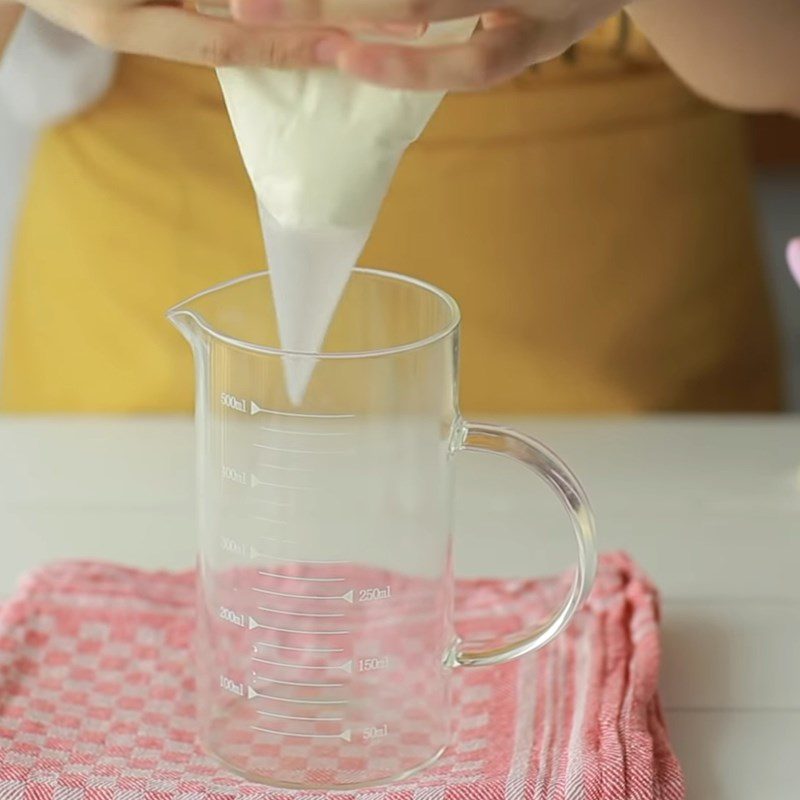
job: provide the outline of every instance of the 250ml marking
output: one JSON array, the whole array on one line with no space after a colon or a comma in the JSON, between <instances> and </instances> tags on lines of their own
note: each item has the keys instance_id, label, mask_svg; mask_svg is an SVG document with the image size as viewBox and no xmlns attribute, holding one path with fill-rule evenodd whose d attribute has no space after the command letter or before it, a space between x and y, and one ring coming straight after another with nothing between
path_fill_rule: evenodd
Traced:
<instances>
[{"instance_id":1,"label":"250ml marking","mask_svg":"<svg viewBox=\"0 0 800 800\"><path fill-rule=\"evenodd\" d=\"M391 587L387 585L383 587L377 587L360 589L358 593L358 602L370 602L380 600L391 599Z\"/></svg>"}]
</instances>

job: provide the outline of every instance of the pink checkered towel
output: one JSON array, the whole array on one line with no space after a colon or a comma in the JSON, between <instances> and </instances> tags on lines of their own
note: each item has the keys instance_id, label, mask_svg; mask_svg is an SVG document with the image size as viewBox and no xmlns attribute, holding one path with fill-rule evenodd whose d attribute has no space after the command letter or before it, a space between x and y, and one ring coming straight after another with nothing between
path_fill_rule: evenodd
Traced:
<instances>
[{"instance_id":1,"label":"pink checkered towel","mask_svg":"<svg viewBox=\"0 0 800 800\"><path fill-rule=\"evenodd\" d=\"M325 793L277 791L234 777L201 750L196 743L191 645L194 621L194 575L146 572L107 564L69 562L47 567L25 578L17 595L0 610L0 800L311 800ZM659 661L658 600L654 587L626 555L603 556L594 592L566 633L540 652L500 667L458 669L455 676L456 734L452 747L437 764L404 784L334 795L341 800L493 800L501 798L592 800L679 800L685 796L682 773L669 744L656 690ZM459 627L467 636L493 629L512 630L524 621L541 617L563 594L566 578L531 581L467 580L458 584Z\"/></svg>"}]
</instances>

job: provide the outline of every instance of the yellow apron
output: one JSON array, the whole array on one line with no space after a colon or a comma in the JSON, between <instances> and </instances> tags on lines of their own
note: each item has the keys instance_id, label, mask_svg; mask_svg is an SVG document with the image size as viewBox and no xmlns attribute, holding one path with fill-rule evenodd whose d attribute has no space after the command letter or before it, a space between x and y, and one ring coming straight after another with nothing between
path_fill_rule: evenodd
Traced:
<instances>
[{"instance_id":1,"label":"yellow apron","mask_svg":"<svg viewBox=\"0 0 800 800\"><path fill-rule=\"evenodd\" d=\"M533 71L490 93L449 95L423 137L405 156L362 262L417 275L449 290L463 307L463 406L470 412L619 412L654 410L772 410L779 406L778 365L774 335L757 253L739 121L695 98L663 67L637 35L625 41L611 22L564 60ZM45 133L38 149L14 249L0 388L0 408L9 411L171 411L191 408L193 387L190 349L162 317L167 306L215 283L263 267L262 245L254 202L212 71L123 56L113 90L95 108Z\"/></svg>"}]
</instances>

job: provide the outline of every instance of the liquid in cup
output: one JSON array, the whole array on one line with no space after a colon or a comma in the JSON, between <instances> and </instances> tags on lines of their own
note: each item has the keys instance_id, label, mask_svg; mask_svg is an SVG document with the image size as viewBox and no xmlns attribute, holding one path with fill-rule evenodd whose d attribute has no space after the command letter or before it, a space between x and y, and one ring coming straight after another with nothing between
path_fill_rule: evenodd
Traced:
<instances>
[{"instance_id":1,"label":"liquid in cup","mask_svg":"<svg viewBox=\"0 0 800 800\"><path fill-rule=\"evenodd\" d=\"M189 339L195 356L199 550L198 683L200 736L207 750L246 778L289 788L347 789L399 780L434 762L451 741L451 675L454 668L502 663L546 644L562 630L590 588L595 569L594 528L584 493L567 468L541 444L511 430L463 421L457 407L458 308L450 297L425 283L387 273L357 269L350 280L322 353L293 353L280 350L267 273L251 274L203 293L170 310L169 317ZM461 642L454 627L451 523L453 457L464 448L499 453L521 461L554 487L572 520L579 562L569 595L551 617L534 630L475 644ZM286 360L315 362L310 383L300 406L287 397L283 366Z\"/></svg>"}]
</instances>

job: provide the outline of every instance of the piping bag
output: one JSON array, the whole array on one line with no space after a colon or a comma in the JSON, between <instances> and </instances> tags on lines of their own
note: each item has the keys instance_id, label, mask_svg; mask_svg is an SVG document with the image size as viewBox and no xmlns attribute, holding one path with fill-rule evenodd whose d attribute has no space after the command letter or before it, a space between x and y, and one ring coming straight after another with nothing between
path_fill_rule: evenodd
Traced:
<instances>
[{"instance_id":1,"label":"piping bag","mask_svg":"<svg viewBox=\"0 0 800 800\"><path fill-rule=\"evenodd\" d=\"M227 67L216 69L242 157L256 194L271 277L275 309L282 349L297 353L320 353L329 326L351 272L367 240L397 166L407 146L420 136L445 92L419 92L378 87L333 71ZM283 357L287 396L294 405L302 404L315 364L314 358ZM415 44L420 46L468 40L476 25L476 18L433 24Z\"/></svg>"}]
</instances>

